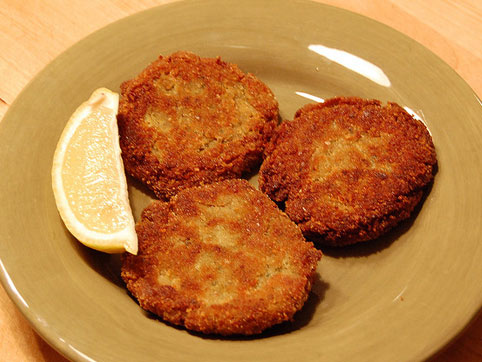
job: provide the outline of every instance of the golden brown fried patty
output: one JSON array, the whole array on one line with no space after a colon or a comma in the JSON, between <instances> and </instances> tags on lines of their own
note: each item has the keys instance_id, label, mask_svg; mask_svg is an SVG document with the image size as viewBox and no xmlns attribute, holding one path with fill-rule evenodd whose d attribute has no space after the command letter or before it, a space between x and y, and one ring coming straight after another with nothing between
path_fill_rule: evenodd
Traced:
<instances>
[{"instance_id":1,"label":"golden brown fried patty","mask_svg":"<svg viewBox=\"0 0 482 362\"><path fill-rule=\"evenodd\" d=\"M384 107L378 100L365 100L358 98L334 98L319 104L306 105L296 112L294 120L282 123L266 149L266 158L261 167L259 180L261 189L277 202L285 202L285 210L289 217L298 224L306 236L313 237L323 244L339 246L375 238L387 231L403 219L407 218L421 198L425 187L433 178L436 155L430 134L422 123L416 120L397 104L389 103Z\"/></svg>"},{"instance_id":2,"label":"golden brown fried patty","mask_svg":"<svg viewBox=\"0 0 482 362\"><path fill-rule=\"evenodd\" d=\"M278 104L269 88L252 74L245 74L236 65L224 62L219 58L203 58L188 52L178 52L167 57L161 56L135 78L122 84L118 118L121 148L126 171L152 189L159 198L166 200L184 188L240 176L251 171L259 165L265 145L269 139L278 121Z\"/></svg>"},{"instance_id":3,"label":"golden brown fried patty","mask_svg":"<svg viewBox=\"0 0 482 362\"><path fill-rule=\"evenodd\" d=\"M171 323L184 326L190 330L227 335L234 334L256 334L273 325L290 319L301 308L308 296L318 260L322 255L311 243L305 241L298 227L264 194L256 190L245 180L227 180L212 184L183 190L168 202L156 201L145 209L137 226L139 242L139 252L137 256L127 254L123 261L122 276L129 290L138 300L141 307L154 313Z\"/></svg>"}]
</instances>

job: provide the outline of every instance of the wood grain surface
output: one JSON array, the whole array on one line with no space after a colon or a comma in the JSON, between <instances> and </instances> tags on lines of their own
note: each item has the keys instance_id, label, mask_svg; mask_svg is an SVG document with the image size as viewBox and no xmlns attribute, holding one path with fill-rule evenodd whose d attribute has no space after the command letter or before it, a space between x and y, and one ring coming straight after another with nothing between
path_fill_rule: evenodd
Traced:
<instances>
[{"instance_id":1,"label":"wood grain surface","mask_svg":"<svg viewBox=\"0 0 482 362\"><path fill-rule=\"evenodd\" d=\"M19 93L36 74L58 55L80 39L114 21L132 14L171 1L139 0L135 1L123 0L48 0L0 0L0 120ZM325 3L347 9L387 24L423 44L448 63L472 88L478 96L482 97L482 0L326 0ZM63 357L50 347L30 326L8 297L4 289L0 285L0 361L66 361ZM478 316L452 343L430 360L439 362L457 361L482 361L482 315Z\"/></svg>"}]
</instances>

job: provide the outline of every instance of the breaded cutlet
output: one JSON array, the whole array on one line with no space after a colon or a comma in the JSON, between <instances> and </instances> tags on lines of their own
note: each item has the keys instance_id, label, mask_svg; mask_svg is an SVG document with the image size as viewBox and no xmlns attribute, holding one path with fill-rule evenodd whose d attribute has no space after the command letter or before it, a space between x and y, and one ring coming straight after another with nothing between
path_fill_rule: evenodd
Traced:
<instances>
[{"instance_id":1,"label":"breaded cutlet","mask_svg":"<svg viewBox=\"0 0 482 362\"><path fill-rule=\"evenodd\" d=\"M118 123L123 160L127 173L139 180L152 190L159 199L167 200L184 188L210 183L220 180L240 177L251 172L259 166L264 148L278 122L278 104L271 90L252 74L244 74L237 65L225 62L218 58L203 58L191 53L181 51L166 57L161 56L133 79L122 83L118 117Z\"/></svg>"},{"instance_id":2,"label":"breaded cutlet","mask_svg":"<svg viewBox=\"0 0 482 362\"><path fill-rule=\"evenodd\" d=\"M423 123L415 119L396 103L389 103L384 106L379 101L340 97L327 100L323 103L306 105L297 111L293 120L283 122L277 130L266 150L265 160L261 167L259 179L260 189L276 202L285 203L285 211L291 219L299 225L305 236L325 245L341 246L376 238L409 216L422 197L424 189L433 180L436 163L436 155L431 136Z\"/></svg>"},{"instance_id":3,"label":"breaded cutlet","mask_svg":"<svg viewBox=\"0 0 482 362\"><path fill-rule=\"evenodd\" d=\"M301 309L310 292L317 265L322 254L311 243L305 241L300 230L266 195L255 189L245 180L235 179L182 190L168 202L155 201L144 210L137 226L139 242L138 256L128 254L123 257L122 277L131 293L138 301L141 307L176 325L184 325L188 330L225 335L240 334L247 335L256 334L273 325L292 319L295 312Z\"/></svg>"}]
</instances>

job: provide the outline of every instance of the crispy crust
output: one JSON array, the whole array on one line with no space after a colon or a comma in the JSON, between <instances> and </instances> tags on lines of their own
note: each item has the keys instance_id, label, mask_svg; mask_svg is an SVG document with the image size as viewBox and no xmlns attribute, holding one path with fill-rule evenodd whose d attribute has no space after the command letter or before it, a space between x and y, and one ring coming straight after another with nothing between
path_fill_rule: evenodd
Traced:
<instances>
[{"instance_id":1,"label":"crispy crust","mask_svg":"<svg viewBox=\"0 0 482 362\"><path fill-rule=\"evenodd\" d=\"M409 216L422 197L424 188L433 180L436 161L435 148L427 128L394 102L383 107L379 101L340 97L328 100L320 104L308 104L297 111L294 120L281 123L266 150L265 160L261 167L259 181L261 190L276 202L285 202L285 213L299 225L305 235L323 244L340 246L376 238Z\"/></svg>"},{"instance_id":2,"label":"crispy crust","mask_svg":"<svg viewBox=\"0 0 482 362\"><path fill-rule=\"evenodd\" d=\"M139 241L139 252L137 256L129 254L125 255L122 268L122 276L129 290L137 299L141 307L158 315L166 321L196 331L226 335L237 334L256 334L273 325L292 319L295 312L301 309L308 296L321 252L314 248L313 244L305 241L298 227L267 197L243 180L228 180L209 185L183 190L168 202L155 201L143 211L142 217L137 226Z\"/></svg>"},{"instance_id":3,"label":"crispy crust","mask_svg":"<svg viewBox=\"0 0 482 362\"><path fill-rule=\"evenodd\" d=\"M181 189L231 178L236 178L252 171L259 166L264 148L278 121L278 104L271 90L253 75L243 73L236 65L224 62L219 58L202 58L189 52L178 52L166 57L161 56L133 79L122 84L118 118L120 141L125 168L130 175L146 184L160 199L167 200Z\"/></svg>"}]
</instances>

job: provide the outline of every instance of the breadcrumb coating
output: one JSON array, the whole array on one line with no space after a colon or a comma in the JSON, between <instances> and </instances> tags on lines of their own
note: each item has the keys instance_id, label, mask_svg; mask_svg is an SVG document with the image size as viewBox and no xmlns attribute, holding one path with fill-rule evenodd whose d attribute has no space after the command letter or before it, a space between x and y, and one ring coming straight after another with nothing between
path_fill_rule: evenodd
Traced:
<instances>
[{"instance_id":1,"label":"breadcrumb coating","mask_svg":"<svg viewBox=\"0 0 482 362\"><path fill-rule=\"evenodd\" d=\"M149 187L161 200L167 200L184 188L210 183L220 180L240 177L255 170L260 164L264 148L278 122L278 104L271 90L253 75L243 73L237 65L225 62L219 58L203 58L188 52L181 51L166 57L161 56L133 79L122 84L118 118L121 149L126 172Z\"/></svg>"},{"instance_id":2,"label":"breadcrumb coating","mask_svg":"<svg viewBox=\"0 0 482 362\"><path fill-rule=\"evenodd\" d=\"M383 107L380 101L349 97L337 97L318 104L308 104L297 111L293 120L284 122L279 126L266 150L265 159L261 167L259 181L261 190L276 202L285 202L285 211L292 220L298 224L305 235L322 244L340 246L373 239L381 235L409 216L422 197L424 189L433 180L436 163L436 153L430 134L423 123L415 119L396 103L389 103Z\"/></svg>"},{"instance_id":3,"label":"breadcrumb coating","mask_svg":"<svg viewBox=\"0 0 482 362\"><path fill-rule=\"evenodd\" d=\"M123 261L122 276L129 290L137 299L141 307L156 314L166 321L199 332L225 335L240 334L249 335L259 333L271 326L292 319L294 314L301 309L309 294L321 254L310 242L306 242L299 229L266 195L255 189L246 180L227 180L208 185L186 189L180 192L168 202L156 201L145 209L137 226L139 242L139 252L137 256L126 254Z\"/></svg>"}]
</instances>

